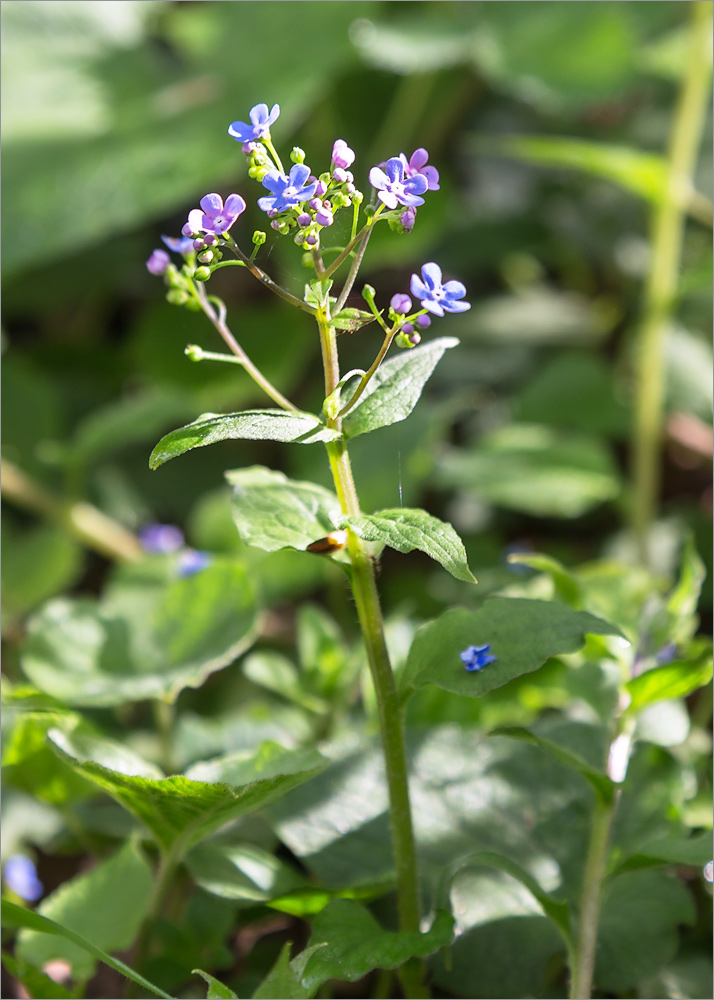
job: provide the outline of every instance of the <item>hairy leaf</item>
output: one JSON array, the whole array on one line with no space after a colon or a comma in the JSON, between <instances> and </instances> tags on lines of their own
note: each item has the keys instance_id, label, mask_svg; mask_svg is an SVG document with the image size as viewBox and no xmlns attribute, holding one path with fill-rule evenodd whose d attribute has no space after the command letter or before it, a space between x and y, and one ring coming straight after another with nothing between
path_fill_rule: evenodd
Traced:
<instances>
[{"instance_id":1,"label":"hairy leaf","mask_svg":"<svg viewBox=\"0 0 714 1000\"><path fill-rule=\"evenodd\" d=\"M152 451L149 461L150 468L156 469L166 462L190 450L226 440L246 439L251 440L268 440L305 444L329 441L339 437L339 433L326 427L319 418L310 413L294 412L277 409L251 410L229 414L203 414L193 422L164 436Z\"/></svg>"},{"instance_id":2,"label":"hairy leaf","mask_svg":"<svg viewBox=\"0 0 714 1000\"><path fill-rule=\"evenodd\" d=\"M456 578L466 582L475 583L475 578L468 567L465 549L461 540L452 526L418 508L397 508L378 511L373 515L366 515L344 518L342 523L350 528L361 538L368 541L381 542L403 553L419 549L438 562Z\"/></svg>"},{"instance_id":3,"label":"hairy leaf","mask_svg":"<svg viewBox=\"0 0 714 1000\"><path fill-rule=\"evenodd\" d=\"M343 422L343 432L349 438L404 420L413 410L421 395L424 386L446 350L455 346L460 342L454 337L441 337L403 353L382 364L370 381L354 408L345 415Z\"/></svg>"}]
</instances>

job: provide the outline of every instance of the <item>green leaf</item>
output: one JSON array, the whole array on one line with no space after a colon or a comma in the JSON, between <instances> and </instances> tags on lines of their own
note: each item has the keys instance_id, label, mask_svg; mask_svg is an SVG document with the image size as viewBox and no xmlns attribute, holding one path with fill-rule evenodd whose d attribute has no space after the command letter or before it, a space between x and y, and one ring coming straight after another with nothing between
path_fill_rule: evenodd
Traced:
<instances>
[{"instance_id":1,"label":"green leaf","mask_svg":"<svg viewBox=\"0 0 714 1000\"><path fill-rule=\"evenodd\" d=\"M451 525L442 521L419 508L397 508L378 511L372 515L362 515L343 518L341 524L349 527L362 539L373 542L381 542L402 553L407 553L419 549L438 562L457 579L471 583L477 582L469 568L463 543Z\"/></svg>"},{"instance_id":2,"label":"green leaf","mask_svg":"<svg viewBox=\"0 0 714 1000\"><path fill-rule=\"evenodd\" d=\"M200 845L191 850L186 859L186 864L195 882L208 892L226 899L265 902L288 894L306 886L305 880L286 864L278 859L271 853L253 845L245 844L235 845L212 841Z\"/></svg>"},{"instance_id":3,"label":"green leaf","mask_svg":"<svg viewBox=\"0 0 714 1000\"><path fill-rule=\"evenodd\" d=\"M2 613L3 631L11 627L20 618L49 598L71 586L82 571L83 558L80 546L61 529L52 525L41 525L25 531L12 530L4 517L2 529L2 581L3 603Z\"/></svg>"},{"instance_id":4,"label":"green leaf","mask_svg":"<svg viewBox=\"0 0 714 1000\"><path fill-rule=\"evenodd\" d=\"M503 736L524 741L539 747L561 764L574 770L587 780L600 800L604 803L611 803L614 792L614 784L607 775L588 764L582 757L552 740L538 736L527 729L520 727L501 727L491 732L489 736Z\"/></svg>"},{"instance_id":5,"label":"green leaf","mask_svg":"<svg viewBox=\"0 0 714 1000\"><path fill-rule=\"evenodd\" d=\"M138 984L144 989L166 1000L172 1000L171 996L160 989L119 960L114 958L77 933L36 912L2 899L2 926L8 928L25 928L62 937L80 947L122 975Z\"/></svg>"},{"instance_id":6,"label":"green leaf","mask_svg":"<svg viewBox=\"0 0 714 1000\"><path fill-rule=\"evenodd\" d=\"M310 1000L316 993L317 987L307 988L302 985L302 977L307 961L321 945L307 948L290 961L291 944L287 942L282 949L276 963L253 995L253 1000L271 1000L278 997L288 1000Z\"/></svg>"},{"instance_id":7,"label":"green leaf","mask_svg":"<svg viewBox=\"0 0 714 1000\"><path fill-rule=\"evenodd\" d=\"M149 698L173 700L184 687L199 687L209 674L228 665L254 641L257 609L254 587L245 568L233 560L215 558L212 564L194 575L166 583L162 572L152 576L142 563L125 571L121 587L110 587L100 603L90 599L55 598L28 622L28 634L22 649L22 669L38 688L69 704L100 706L115 705Z\"/></svg>"},{"instance_id":8,"label":"green leaf","mask_svg":"<svg viewBox=\"0 0 714 1000\"><path fill-rule=\"evenodd\" d=\"M340 504L335 494L313 483L290 480L284 474L258 466L227 472L225 477L233 489L232 512L239 535L244 542L272 552L284 548L303 550L310 544L336 529L342 515Z\"/></svg>"},{"instance_id":9,"label":"green leaf","mask_svg":"<svg viewBox=\"0 0 714 1000\"><path fill-rule=\"evenodd\" d=\"M460 859L447 869L441 883L440 894L444 905L449 905L448 893L454 878L466 868L482 866L502 871L519 881L537 901L545 914L556 927L566 943L571 944L570 917L570 906L566 901L556 899L549 893L545 892L537 881L519 865L499 853L486 851L478 851Z\"/></svg>"},{"instance_id":10,"label":"green leaf","mask_svg":"<svg viewBox=\"0 0 714 1000\"><path fill-rule=\"evenodd\" d=\"M560 603L514 598L489 598L476 612L453 608L417 630L402 677L402 688L420 688L430 683L457 694L478 697L523 674L537 670L549 657L577 651L585 644L587 634L621 635L616 627L586 612L576 611ZM498 659L478 672L467 672L458 654L469 646L490 644L492 653Z\"/></svg>"},{"instance_id":11,"label":"green leaf","mask_svg":"<svg viewBox=\"0 0 714 1000\"><path fill-rule=\"evenodd\" d=\"M696 629L698 623L696 613L703 582L706 576L706 569L690 536L684 544L679 579L667 601L667 611L672 620L667 638L673 642L681 642L690 638Z\"/></svg>"},{"instance_id":12,"label":"green leaf","mask_svg":"<svg viewBox=\"0 0 714 1000\"><path fill-rule=\"evenodd\" d=\"M340 436L339 432L327 428L319 418L309 413L293 412L277 409L251 410L230 414L203 414L195 421L164 436L151 453L149 464L152 469L156 469L166 462L190 450L226 440L268 440L305 444L330 441Z\"/></svg>"},{"instance_id":13,"label":"green leaf","mask_svg":"<svg viewBox=\"0 0 714 1000\"><path fill-rule=\"evenodd\" d=\"M239 1000L236 994L221 982L208 973L200 969L193 969L192 973L203 978L208 985L208 990L206 996L206 1000Z\"/></svg>"},{"instance_id":14,"label":"green leaf","mask_svg":"<svg viewBox=\"0 0 714 1000\"><path fill-rule=\"evenodd\" d=\"M597 438L537 425L511 424L482 437L476 447L468 450L453 450L444 457L438 467L441 483L471 490L475 496L497 505L534 515L569 518L579 516L596 505L615 498L619 494L620 485L612 458L604 443Z\"/></svg>"},{"instance_id":15,"label":"green leaf","mask_svg":"<svg viewBox=\"0 0 714 1000\"><path fill-rule=\"evenodd\" d=\"M507 155L542 165L577 169L611 181L652 203L659 204L665 198L667 181L667 161L661 156L622 146L615 146L569 138L545 136L513 136L506 139L486 142L482 139L477 140L477 146L480 152L493 152Z\"/></svg>"},{"instance_id":16,"label":"green leaf","mask_svg":"<svg viewBox=\"0 0 714 1000\"><path fill-rule=\"evenodd\" d=\"M276 692L312 712L326 713L330 707L327 701L312 694L306 688L296 667L286 658L277 653L269 652L258 652L246 657L242 665L244 675L254 683Z\"/></svg>"},{"instance_id":17,"label":"green leaf","mask_svg":"<svg viewBox=\"0 0 714 1000\"><path fill-rule=\"evenodd\" d=\"M624 871L663 864L675 864L702 868L712 860L712 837L710 832L702 832L689 837L660 837L641 846L636 853L625 859L610 877L614 877Z\"/></svg>"},{"instance_id":18,"label":"green leaf","mask_svg":"<svg viewBox=\"0 0 714 1000\"><path fill-rule=\"evenodd\" d=\"M674 957L679 944L678 925L691 925L695 918L692 896L686 887L662 871L631 871L620 875L609 884L604 895L599 931L595 973L595 981L600 991L617 995L633 989L643 977L653 974Z\"/></svg>"},{"instance_id":19,"label":"green leaf","mask_svg":"<svg viewBox=\"0 0 714 1000\"><path fill-rule=\"evenodd\" d=\"M107 860L102 862L88 872L77 876L64 883L41 903L36 912L81 935L104 951L124 951L132 944L149 907L153 882L150 866L131 841ZM84 949L68 941L59 940L54 936L26 929L20 933L16 948L17 958L40 968L53 959L62 959L71 965L73 978L86 982L94 973L97 963Z\"/></svg>"},{"instance_id":20,"label":"green leaf","mask_svg":"<svg viewBox=\"0 0 714 1000\"><path fill-rule=\"evenodd\" d=\"M625 684L631 700L627 710L628 714L636 714L646 706L662 700L668 700L685 697L695 690L708 684L712 679L712 645L708 645L696 658L687 660L677 660L665 665L655 667L640 674Z\"/></svg>"},{"instance_id":21,"label":"green leaf","mask_svg":"<svg viewBox=\"0 0 714 1000\"><path fill-rule=\"evenodd\" d=\"M69 992L64 986L54 981L42 972L27 963L17 961L13 956L2 952L2 962L10 975L25 988L27 995L41 997L45 1000L74 1000L79 994L75 992Z\"/></svg>"},{"instance_id":22,"label":"green leaf","mask_svg":"<svg viewBox=\"0 0 714 1000\"><path fill-rule=\"evenodd\" d=\"M350 438L406 419L418 402L424 386L446 350L456 346L460 342L454 337L441 337L403 353L382 364L377 370L353 409L346 414L343 421L343 430L346 437Z\"/></svg>"},{"instance_id":23,"label":"green leaf","mask_svg":"<svg viewBox=\"0 0 714 1000\"><path fill-rule=\"evenodd\" d=\"M4 708L5 715L4 728L5 742L2 755L3 782L6 788L13 787L22 789L39 799L64 808L68 803L86 798L94 793L93 786L59 760L47 746L46 735L49 728L57 726L63 728L76 726L80 719L74 713L46 711L39 712L31 711L24 712L13 719L13 708Z\"/></svg>"},{"instance_id":24,"label":"green leaf","mask_svg":"<svg viewBox=\"0 0 714 1000\"><path fill-rule=\"evenodd\" d=\"M255 753L239 753L197 765L184 776L156 777L161 773L116 742L76 736L70 738L54 729L48 735L54 751L82 774L100 786L130 812L143 821L163 848L172 849L182 856L192 847L228 821L257 809L318 773L324 765L324 759L314 750L289 751L275 744L266 743Z\"/></svg>"},{"instance_id":25,"label":"green leaf","mask_svg":"<svg viewBox=\"0 0 714 1000\"><path fill-rule=\"evenodd\" d=\"M352 900L336 900L328 905L315 919L309 945L325 944L307 960L302 979L303 986L318 987L330 979L357 981L374 969L396 969L412 957L425 957L450 943L453 936L453 920L447 912L438 910L432 926L426 934L384 931L365 907Z\"/></svg>"},{"instance_id":26,"label":"green leaf","mask_svg":"<svg viewBox=\"0 0 714 1000\"><path fill-rule=\"evenodd\" d=\"M555 596L578 611L583 605L583 597L580 584L576 577L571 573L559 562L550 556L540 553L515 553L508 556L508 560L510 564L524 565L549 575L552 581Z\"/></svg>"}]
</instances>

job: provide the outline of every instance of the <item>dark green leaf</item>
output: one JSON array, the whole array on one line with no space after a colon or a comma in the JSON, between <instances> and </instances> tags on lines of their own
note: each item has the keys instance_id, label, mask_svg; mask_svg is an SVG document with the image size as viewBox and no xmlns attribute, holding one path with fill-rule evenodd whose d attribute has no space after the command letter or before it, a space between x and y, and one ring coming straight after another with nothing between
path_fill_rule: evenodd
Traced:
<instances>
[{"instance_id":1,"label":"dark green leaf","mask_svg":"<svg viewBox=\"0 0 714 1000\"><path fill-rule=\"evenodd\" d=\"M207 891L226 899L265 902L288 894L305 885L305 880L287 865L279 860L271 853L256 846L245 844L235 845L212 841L200 845L191 850L186 859L186 865L197 884Z\"/></svg>"},{"instance_id":2,"label":"dark green leaf","mask_svg":"<svg viewBox=\"0 0 714 1000\"><path fill-rule=\"evenodd\" d=\"M402 677L403 690L411 687L419 689L429 682L456 694L478 697L522 674L537 670L549 657L577 651L585 644L587 634L620 635L616 627L586 612L576 611L560 603L514 598L490 598L475 612L459 609L452 609L418 629ZM489 644L497 660L477 672L467 672L458 655L469 646Z\"/></svg>"},{"instance_id":3,"label":"dark green leaf","mask_svg":"<svg viewBox=\"0 0 714 1000\"><path fill-rule=\"evenodd\" d=\"M52 601L30 620L22 655L22 668L37 687L65 702L78 705L112 705L149 698L174 699L185 686L199 687L209 674L228 665L254 641L257 608L254 587L245 568L232 560L217 559L199 573L166 584L160 573L141 579L142 568L133 568L135 579L126 574L127 583L109 589L102 601L63 598Z\"/></svg>"},{"instance_id":4,"label":"dark green leaf","mask_svg":"<svg viewBox=\"0 0 714 1000\"><path fill-rule=\"evenodd\" d=\"M670 863L702 868L712 860L712 836L710 832L702 832L691 837L662 837L644 844L636 853L623 861L613 875L632 869Z\"/></svg>"},{"instance_id":5,"label":"dark green leaf","mask_svg":"<svg viewBox=\"0 0 714 1000\"><path fill-rule=\"evenodd\" d=\"M308 988L318 986L330 979L357 981L375 968L396 969L413 957L424 957L449 944L453 936L453 919L445 911L438 911L430 930L426 934L385 931L362 905L352 900L338 900L331 903L315 918L310 945L325 944L307 960L301 983Z\"/></svg>"},{"instance_id":6,"label":"dark green leaf","mask_svg":"<svg viewBox=\"0 0 714 1000\"><path fill-rule=\"evenodd\" d=\"M34 967L24 962L19 962L12 955L2 952L2 962L11 976L24 987L28 995L41 997L45 1000L74 1000L78 996L78 992L71 992Z\"/></svg>"},{"instance_id":7,"label":"dark green leaf","mask_svg":"<svg viewBox=\"0 0 714 1000\"><path fill-rule=\"evenodd\" d=\"M49 733L51 744L61 758L102 788L146 824L160 845L181 855L228 821L255 810L316 774L324 765L324 759L315 751L290 751L274 744L265 743L256 753L240 753L197 765L184 776L160 777L160 772L129 752L122 745L86 737L69 738L57 730Z\"/></svg>"},{"instance_id":8,"label":"dark green leaf","mask_svg":"<svg viewBox=\"0 0 714 1000\"><path fill-rule=\"evenodd\" d=\"M47 934L57 935L77 945L125 977L130 979L151 993L168 1000L172 1000L171 996L160 989L119 960L114 958L72 930L64 927L36 912L2 899L2 926L9 928L27 928Z\"/></svg>"},{"instance_id":9,"label":"dark green leaf","mask_svg":"<svg viewBox=\"0 0 714 1000\"><path fill-rule=\"evenodd\" d=\"M406 419L418 402L425 384L446 350L455 346L460 342L454 337L441 337L403 353L382 364L370 381L354 408L347 413L343 421L343 429L347 439Z\"/></svg>"},{"instance_id":10,"label":"dark green leaf","mask_svg":"<svg viewBox=\"0 0 714 1000\"><path fill-rule=\"evenodd\" d=\"M566 901L557 899L543 890L539 883L524 869L509 858L495 852L478 851L460 859L446 871L446 877L442 880L441 893L446 892L446 899L442 899L444 904L449 904L448 892L455 876L466 868L479 867L495 868L513 877L523 885L537 901L545 914L556 927L567 944L571 944L570 921L570 906Z\"/></svg>"},{"instance_id":11,"label":"dark green leaf","mask_svg":"<svg viewBox=\"0 0 714 1000\"><path fill-rule=\"evenodd\" d=\"M549 739L541 737L522 727L505 727L494 730L489 736L503 736L528 742L533 745L538 746L559 763L574 770L587 780L601 801L605 803L611 802L614 794L614 785L610 778L604 773L591 766L577 754L570 750Z\"/></svg>"},{"instance_id":12,"label":"dark green leaf","mask_svg":"<svg viewBox=\"0 0 714 1000\"><path fill-rule=\"evenodd\" d=\"M626 683L626 689L631 699L627 712L635 714L646 706L662 700L667 700L685 697L697 689L706 685L712 680L712 654L710 645L695 658L688 660L679 660L647 670Z\"/></svg>"},{"instance_id":13,"label":"dark green leaf","mask_svg":"<svg viewBox=\"0 0 714 1000\"><path fill-rule=\"evenodd\" d=\"M404 553L419 549L438 562L457 579L471 583L476 581L467 564L467 558L463 543L452 526L418 508L398 508L379 511L372 515L365 515L343 518L342 524L350 527L359 537L367 541L380 542Z\"/></svg>"},{"instance_id":14,"label":"dark green leaf","mask_svg":"<svg viewBox=\"0 0 714 1000\"><path fill-rule=\"evenodd\" d=\"M72 585L82 571L83 559L81 548L66 532L52 525L42 525L23 532L12 529L3 517L2 544L2 581L3 603L2 611L3 629L10 628L23 616L51 597Z\"/></svg>"},{"instance_id":15,"label":"dark green leaf","mask_svg":"<svg viewBox=\"0 0 714 1000\"><path fill-rule=\"evenodd\" d=\"M258 466L225 473L226 478L233 489L232 511L235 524L243 541L268 551L289 548L305 550L308 545L336 529L342 513L339 501L335 494L313 483L290 480L284 474Z\"/></svg>"},{"instance_id":16,"label":"dark green leaf","mask_svg":"<svg viewBox=\"0 0 714 1000\"><path fill-rule=\"evenodd\" d=\"M153 881L149 865L133 843L127 843L119 852L90 870L64 883L41 903L36 912L77 933L105 951L124 951L132 944L148 909ZM25 929L18 936L16 952L18 958L40 968L52 959L62 959L70 964L73 978L86 982L94 973L97 961L84 949L69 941L58 940L56 936ZM111 907L107 907L107 900L111 900Z\"/></svg>"},{"instance_id":17,"label":"dark green leaf","mask_svg":"<svg viewBox=\"0 0 714 1000\"><path fill-rule=\"evenodd\" d=\"M283 948L275 964L266 978L253 995L253 1000L273 1000L278 997L288 1000L309 1000L316 994L317 986L309 988L302 985L302 977L306 963L313 954L320 946L307 948L291 961L290 958L291 946L288 942Z\"/></svg>"},{"instance_id":18,"label":"dark green leaf","mask_svg":"<svg viewBox=\"0 0 714 1000\"><path fill-rule=\"evenodd\" d=\"M203 414L191 424L171 432L162 438L152 452L149 460L150 468L156 469L166 462L190 450L226 440L269 440L306 444L333 440L340 436L338 432L327 428L320 419L312 414L274 409L261 410L251 410L230 414Z\"/></svg>"},{"instance_id":19,"label":"dark green leaf","mask_svg":"<svg viewBox=\"0 0 714 1000\"><path fill-rule=\"evenodd\" d=\"M211 975L200 969L194 969L192 973L203 978L208 986L206 1000L238 1000L237 994Z\"/></svg>"}]
</instances>

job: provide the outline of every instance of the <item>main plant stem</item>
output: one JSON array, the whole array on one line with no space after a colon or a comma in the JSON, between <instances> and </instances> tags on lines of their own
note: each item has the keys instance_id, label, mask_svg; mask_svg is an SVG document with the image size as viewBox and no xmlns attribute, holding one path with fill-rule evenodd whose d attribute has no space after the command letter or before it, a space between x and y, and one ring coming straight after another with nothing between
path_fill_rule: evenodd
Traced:
<instances>
[{"instance_id":1,"label":"main plant stem","mask_svg":"<svg viewBox=\"0 0 714 1000\"><path fill-rule=\"evenodd\" d=\"M666 330L674 306L681 256L686 208L683 193L690 191L696 155L700 142L709 93L709 58L711 3L694 0L691 4L691 33L688 59L670 139L667 184L662 200L655 208L652 229L652 261L644 293L643 314L636 347L635 372L637 389L633 435L633 479L632 522L640 563L649 563L648 536L656 514L661 475L659 454L660 450L665 380L664 375L664 357Z\"/></svg>"},{"instance_id":2,"label":"main plant stem","mask_svg":"<svg viewBox=\"0 0 714 1000\"><path fill-rule=\"evenodd\" d=\"M394 677L385 640L384 626L373 564L360 539L348 528L348 548L351 564L351 583L376 695L381 741L384 755L388 789L391 833L396 873L399 925L401 931L418 933L420 929L420 904L416 852L409 796L407 760L402 714L399 704ZM356 516L360 513L358 498L345 441L341 438L327 444L328 457L337 494L344 514ZM339 369L335 332L327 315L318 315L325 377L325 393L328 397L335 389L339 380ZM398 973L407 998L428 997L428 993L423 984L421 963L409 961ZM340 418L336 416L330 423L338 429Z\"/></svg>"}]
</instances>

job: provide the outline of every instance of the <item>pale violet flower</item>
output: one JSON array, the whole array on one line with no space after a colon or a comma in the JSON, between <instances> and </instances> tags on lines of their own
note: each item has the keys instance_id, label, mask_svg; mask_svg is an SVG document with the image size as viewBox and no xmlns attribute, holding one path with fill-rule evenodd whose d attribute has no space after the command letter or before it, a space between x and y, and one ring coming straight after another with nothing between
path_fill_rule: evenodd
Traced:
<instances>
[{"instance_id":1,"label":"pale violet flower","mask_svg":"<svg viewBox=\"0 0 714 1000\"><path fill-rule=\"evenodd\" d=\"M280 106L276 103L269 112L266 104L260 102L249 111L250 124L242 121L235 121L228 128L228 134L238 141L243 143L261 139L269 134L270 126L278 117L280 113Z\"/></svg>"}]
</instances>

